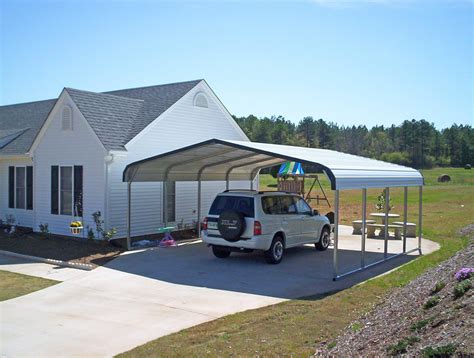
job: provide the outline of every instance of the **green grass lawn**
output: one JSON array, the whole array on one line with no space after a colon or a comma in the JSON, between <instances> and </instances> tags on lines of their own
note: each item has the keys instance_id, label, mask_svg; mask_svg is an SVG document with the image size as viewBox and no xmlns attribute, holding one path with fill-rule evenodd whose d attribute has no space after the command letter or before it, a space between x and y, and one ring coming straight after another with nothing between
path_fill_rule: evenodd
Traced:
<instances>
[{"instance_id":1,"label":"green grass lawn","mask_svg":"<svg viewBox=\"0 0 474 358\"><path fill-rule=\"evenodd\" d=\"M308 356L314 353L315 347L323 342L330 343L341 330L373 307L393 288L408 283L427 269L450 257L457 251L466 246L468 239L457 234L459 229L474 222L474 171L464 169L444 168L423 171L426 183L423 199L423 236L441 244L441 249L433 253L419 258L386 275L374 279L362 284L325 297L309 297L232 315L206 323L157 339L121 355L125 357L168 356L224 356L232 355L253 356L258 355L271 356L280 355ZM361 191L350 190L341 192L341 223L348 223L361 215ZM417 222L418 192L415 188L409 190L409 221ZM391 189L394 207L393 211L402 214L403 202L403 189ZM368 212L375 211L375 199L381 190L369 190L368 195ZM269 175L261 175L261 188L264 189L276 182ZM451 183L441 185L435 180L439 175L445 173L453 177ZM320 179L326 188L332 201L333 195L325 178ZM330 211L327 207L321 206L320 211Z\"/></svg>"},{"instance_id":2,"label":"green grass lawn","mask_svg":"<svg viewBox=\"0 0 474 358\"><path fill-rule=\"evenodd\" d=\"M40 290L58 283L60 283L57 281L36 277L5 271L0 271L0 301L4 301L10 299L30 293L35 291Z\"/></svg>"}]
</instances>

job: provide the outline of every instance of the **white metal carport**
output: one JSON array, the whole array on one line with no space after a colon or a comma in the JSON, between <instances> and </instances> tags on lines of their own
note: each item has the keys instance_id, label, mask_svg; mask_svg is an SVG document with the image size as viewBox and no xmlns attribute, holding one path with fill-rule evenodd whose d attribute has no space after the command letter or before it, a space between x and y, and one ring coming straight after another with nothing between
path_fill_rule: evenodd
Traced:
<instances>
[{"instance_id":1,"label":"white metal carport","mask_svg":"<svg viewBox=\"0 0 474 358\"><path fill-rule=\"evenodd\" d=\"M198 233L200 238L201 208L201 181L225 181L228 190L230 180L248 180L253 181L261 169L273 166L288 161L295 161L316 166L326 174L331 183L331 189L335 191L334 246L334 279L365 269L378 263L417 250L421 253L422 211L422 195L423 177L417 170L394 164L330 150L230 140L212 139L128 164L123 173L123 181L127 183L128 192L127 237L128 249L131 244L131 183L139 182L198 181L197 195L198 205L197 215ZM339 214L339 191L349 189L362 189L362 202L361 267L341 275L338 271L338 236ZM384 259L369 265L364 263L366 216L366 191L370 188L386 188L385 229ZM389 187L404 187L403 253L388 257L388 231ZM418 248L410 251L406 251L407 196L408 187L419 187L419 203ZM163 208L167 207L167 185L163 185ZM164 209L164 223L167 224L167 213Z\"/></svg>"}]
</instances>

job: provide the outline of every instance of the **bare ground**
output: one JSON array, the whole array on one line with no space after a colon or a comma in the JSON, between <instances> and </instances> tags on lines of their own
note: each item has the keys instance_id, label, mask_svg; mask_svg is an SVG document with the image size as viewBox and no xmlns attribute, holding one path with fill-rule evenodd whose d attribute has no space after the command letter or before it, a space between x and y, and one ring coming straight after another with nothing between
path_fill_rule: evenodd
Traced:
<instances>
[{"instance_id":1,"label":"bare ground","mask_svg":"<svg viewBox=\"0 0 474 358\"><path fill-rule=\"evenodd\" d=\"M57 235L49 235L45 237L38 233L20 231L20 232L10 235L0 232L0 250L4 250L21 254L77 263L90 264L94 266L101 266L118 256L123 250L106 243L61 236Z\"/></svg>"},{"instance_id":2,"label":"bare ground","mask_svg":"<svg viewBox=\"0 0 474 358\"><path fill-rule=\"evenodd\" d=\"M467 248L461 251L435 268L428 271L404 287L396 289L389 294L383 301L370 312L357 321L351 323L339 337L333 342L320 347L316 352L316 356L385 356L403 354L411 356L429 356L426 349L447 346L455 347L456 353L466 356L474 356L474 288L469 289L461 298L455 298L453 292L454 288L457 282L453 275L463 267L474 267L474 225L470 225L459 232L470 237L470 243ZM440 299L439 303L433 307L428 308L423 307L427 300L437 295ZM445 283L444 287L436 294L432 292L437 283Z\"/></svg>"}]
</instances>

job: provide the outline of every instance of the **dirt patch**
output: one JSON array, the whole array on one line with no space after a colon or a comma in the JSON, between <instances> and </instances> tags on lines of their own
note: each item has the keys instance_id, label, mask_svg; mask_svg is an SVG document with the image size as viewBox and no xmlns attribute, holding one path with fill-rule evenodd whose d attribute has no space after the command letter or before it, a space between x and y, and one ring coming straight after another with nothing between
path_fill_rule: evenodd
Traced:
<instances>
[{"instance_id":1,"label":"dirt patch","mask_svg":"<svg viewBox=\"0 0 474 358\"><path fill-rule=\"evenodd\" d=\"M45 258L65 261L79 263L90 264L94 266L101 266L118 256L124 250L110 245L110 244L85 240L76 238L56 235L51 235L44 237L37 233L27 232L20 232L10 235L0 232L0 250L3 250L17 253Z\"/></svg>"},{"instance_id":2,"label":"dirt patch","mask_svg":"<svg viewBox=\"0 0 474 358\"><path fill-rule=\"evenodd\" d=\"M474 331L474 289L469 289L460 297L456 297L455 289L459 284L454 275L459 269L467 267L474 267L474 242L472 236L469 246L435 268L430 270L407 285L393 291L377 306L369 313L360 319L350 324L336 341L321 347L316 351L316 356L386 356L404 354L412 356L428 352L439 352L441 348L446 352L454 351L461 354L474 354L474 342L472 338Z\"/></svg>"}]
</instances>

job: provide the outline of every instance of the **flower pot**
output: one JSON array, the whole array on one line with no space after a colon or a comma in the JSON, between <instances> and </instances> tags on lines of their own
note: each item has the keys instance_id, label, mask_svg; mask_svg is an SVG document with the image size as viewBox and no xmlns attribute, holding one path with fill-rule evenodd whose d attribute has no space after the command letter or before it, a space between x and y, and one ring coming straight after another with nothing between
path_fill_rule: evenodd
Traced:
<instances>
[{"instance_id":1,"label":"flower pot","mask_svg":"<svg viewBox=\"0 0 474 358\"><path fill-rule=\"evenodd\" d=\"M79 235L82 231L83 229L82 225L81 227L70 227L70 229L71 233L75 235Z\"/></svg>"}]
</instances>

